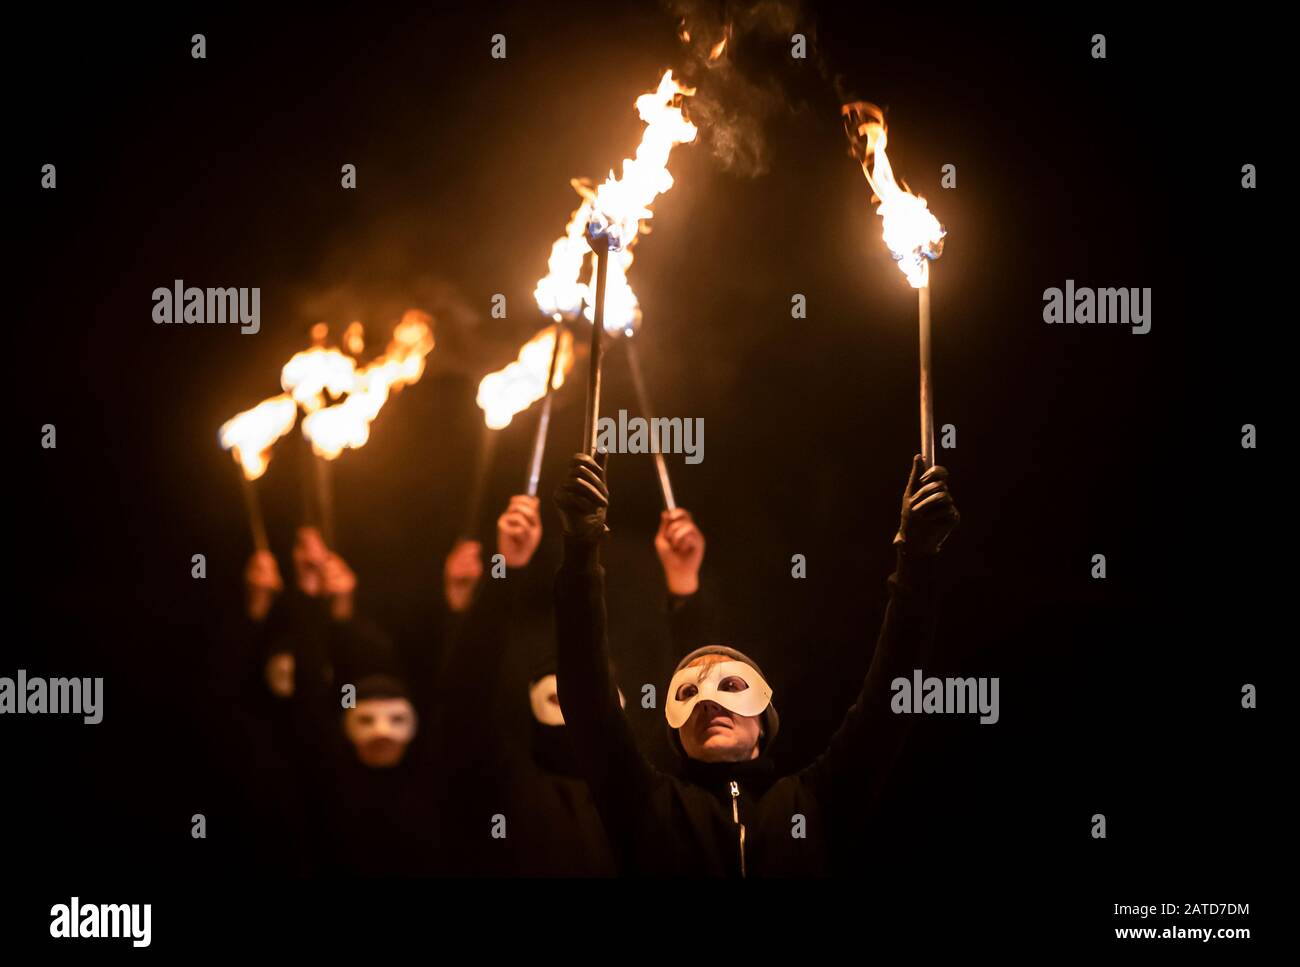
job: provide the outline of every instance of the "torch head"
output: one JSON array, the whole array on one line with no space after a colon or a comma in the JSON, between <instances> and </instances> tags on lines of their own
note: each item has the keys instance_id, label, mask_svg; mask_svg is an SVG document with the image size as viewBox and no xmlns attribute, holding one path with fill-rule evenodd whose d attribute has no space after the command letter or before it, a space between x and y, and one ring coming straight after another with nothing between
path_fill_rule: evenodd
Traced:
<instances>
[{"instance_id":1,"label":"torch head","mask_svg":"<svg viewBox=\"0 0 1300 967\"><path fill-rule=\"evenodd\" d=\"M860 163L873 193L873 202L880 202L876 213L882 217L883 241L913 287L922 288L928 284L928 263L941 256L945 231L922 197L914 194L896 179L886 152L887 131L882 110L871 102L859 101L842 105L841 113L852 154Z\"/></svg>"},{"instance_id":2,"label":"torch head","mask_svg":"<svg viewBox=\"0 0 1300 967\"><path fill-rule=\"evenodd\" d=\"M599 255L603 252L616 251L621 250L622 245L617 233L617 224L605 218L593 209L591 216L586 225L584 232L585 237L591 249Z\"/></svg>"}]
</instances>

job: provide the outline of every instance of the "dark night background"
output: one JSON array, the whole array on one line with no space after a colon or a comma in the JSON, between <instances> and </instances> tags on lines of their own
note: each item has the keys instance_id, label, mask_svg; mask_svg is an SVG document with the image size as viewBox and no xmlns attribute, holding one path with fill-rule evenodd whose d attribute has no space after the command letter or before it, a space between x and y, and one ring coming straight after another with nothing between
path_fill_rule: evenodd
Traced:
<instances>
[{"instance_id":1,"label":"dark night background","mask_svg":"<svg viewBox=\"0 0 1300 967\"><path fill-rule=\"evenodd\" d=\"M671 157L676 186L660 199L629 276L646 314L639 342L653 395L664 413L705 419L705 462L670 461L676 491L709 539L703 578L725 604L724 635L764 663L782 713L781 765L795 769L819 751L860 687L881 616L902 487L916 442L916 298L884 251L866 180L848 154L837 111L841 94L886 106L894 170L929 201L950 232L934 274L936 424L955 423L958 447L942 454L964 520L946 548L940 674L1001 676L1001 722L923 716L876 842L863 847L864 890L894 868L959 897L993 893L1105 929L1113 902L1208 899L1258 903L1279 783L1271 739L1279 707L1274 561L1289 502L1263 460L1277 436L1269 387L1283 325L1258 279L1275 240L1280 174L1269 170L1267 25L1145 26L1125 15L1090 10L1003 20L963 14L896 15L824 5L794 14L812 55L801 63L758 28L735 39L730 88L704 77L763 137L765 173L727 170L707 129ZM360 604L410 649L422 646L421 602L439 592L442 561L464 509L478 436L475 385L542 325L530 294L576 201L569 178L605 175L640 139L632 100L689 59L667 8L480 3L461 12L159 13L134 22L96 14L69 31L51 14L16 34L11 196L18 201L9 339L19 372L10 413L11 622L1 674L105 676L105 721L91 729L70 718L8 719L3 728L23 757L5 791L5 825L55 896L130 880L147 899L160 883L206 875L220 842L191 840L188 821L209 792L204 674L214 628L237 601L249 540L234 467L214 438L222 420L277 391L279 368L321 318L338 327L360 317L377 344L408 305L435 313L438 343L423 381L390 401L365 446L336 465L340 550L360 576ZM630 623L662 582L651 544L659 501L650 457L614 456L610 610ZM261 286L263 330L153 325L151 291L179 277L194 286ZM1153 330L1044 325L1042 291L1070 278L1080 285L1153 288ZM282 447L259 485L284 573L298 500L297 464ZM482 529L523 482L534 413L503 432ZM580 435L583 364L561 395L541 490L547 496ZM558 554L559 520L546 499L543 550L529 572L543 601ZM610 353L605 409L635 408L624 361ZM664 673L645 656L622 656L625 691ZM1258 164L1263 188L1242 191L1240 166ZM1240 709L1242 683L1259 686L1261 710ZM1260 427L1261 450L1240 448L1245 422ZM58 190L37 187L45 162L58 165ZM341 190L339 167L357 164L358 190ZM206 33L208 59L191 60L189 36ZM1108 840L1090 838L1092 813L1107 814ZM790 319L791 294L807 295L808 318ZM1092 554L1106 554L1109 578L1089 578ZM1107 34L1107 60L1088 56L1095 31ZM58 449L39 448L43 423L57 425ZM793 553L807 555L808 579L789 578ZM193 553L208 556L207 580L189 577ZM507 35L507 59L487 55L495 32ZM488 315L496 292L508 296L507 320ZM957 165L957 189L939 188L944 163ZM527 903L541 885L523 883L505 893Z\"/></svg>"}]
</instances>

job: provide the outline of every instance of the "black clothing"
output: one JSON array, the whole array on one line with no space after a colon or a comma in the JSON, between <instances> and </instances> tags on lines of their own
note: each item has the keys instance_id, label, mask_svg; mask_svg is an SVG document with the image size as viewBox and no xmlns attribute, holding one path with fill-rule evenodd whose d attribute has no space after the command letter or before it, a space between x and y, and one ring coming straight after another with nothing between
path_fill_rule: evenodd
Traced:
<instances>
[{"instance_id":1,"label":"black clothing","mask_svg":"<svg viewBox=\"0 0 1300 967\"><path fill-rule=\"evenodd\" d=\"M585 781L578 775L565 726L544 726L530 714L527 674L506 674L507 654L518 639L517 590L522 573L510 570L505 578L487 577L464 623L449 644L439 708L443 754L456 794L457 825L469 831L458 871L467 874L582 877L613 876L616 871L611 850ZM505 819L505 838L493 838L498 814ZM546 671L535 654L526 664L530 673Z\"/></svg>"},{"instance_id":2,"label":"black clothing","mask_svg":"<svg viewBox=\"0 0 1300 967\"><path fill-rule=\"evenodd\" d=\"M680 778L657 770L642 757L634 743L608 671L603 569L598 561L598 545L569 539L554 588L559 656L560 699L578 756L622 869L631 873L661 875L821 875L833 870L833 847L839 829L848 833L864 821L907 734L910 717L890 712L890 682L923 666L934 635L935 558L912 559L900 553L898 567L889 580L890 598L876 650L861 693L823 754L801 771L777 780L766 754L745 763L701 763L687 760Z\"/></svg>"},{"instance_id":3,"label":"black clothing","mask_svg":"<svg viewBox=\"0 0 1300 967\"><path fill-rule=\"evenodd\" d=\"M438 868L432 842L442 835L431 791L437 788L425 751L432 743L417 734L400 766L377 771L361 766L342 730L342 684L362 682L369 674L399 671L391 643L377 627L361 616L342 622L331 620L325 599L311 598L292 588L279 598L265 620L254 623L241 614L223 636L210 684L226 712L213 717L211 728L219 737L230 781L224 784L231 815L226 823L240 833L229 838L236 853L224 859L234 870L251 868L298 875L337 870L361 874L435 872ZM263 674L268 657L285 651L294 657L294 694L284 698L272 695Z\"/></svg>"},{"instance_id":4,"label":"black clothing","mask_svg":"<svg viewBox=\"0 0 1300 967\"><path fill-rule=\"evenodd\" d=\"M432 742L421 722L400 763L387 769L363 766L343 729L342 685L365 682L371 670L393 668L392 651L376 626L357 618L343 622L327 621L312 634L302 635L295 656L295 687L292 703L295 732L306 773L305 786L311 807L307 820L314 842L314 865L319 872L366 876L434 874L446 869L441 847L445 835ZM343 680L328 673L331 667L348 667L354 674ZM365 701L364 689L357 689L357 701Z\"/></svg>"},{"instance_id":5,"label":"black clothing","mask_svg":"<svg viewBox=\"0 0 1300 967\"><path fill-rule=\"evenodd\" d=\"M411 743L402 762L391 768L370 768L360 763L350 747L337 746L327 753L328 771L322 774L317 803L320 834L318 868L324 874L371 876L425 876L444 872L441 844L447 835L435 797L435 774L422 752L419 736Z\"/></svg>"}]
</instances>

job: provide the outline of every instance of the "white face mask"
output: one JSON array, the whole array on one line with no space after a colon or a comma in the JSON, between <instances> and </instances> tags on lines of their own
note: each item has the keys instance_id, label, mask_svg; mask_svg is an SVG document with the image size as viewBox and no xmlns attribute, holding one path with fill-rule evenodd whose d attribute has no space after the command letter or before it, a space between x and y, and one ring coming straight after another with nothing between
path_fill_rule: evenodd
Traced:
<instances>
[{"instance_id":1,"label":"white face mask","mask_svg":"<svg viewBox=\"0 0 1300 967\"><path fill-rule=\"evenodd\" d=\"M530 685L529 696L532 712L536 720L542 724L552 726L561 726L566 724L559 704L557 678L556 674L547 674ZM620 707L625 707L625 698L620 688L619 693Z\"/></svg>"},{"instance_id":2,"label":"white face mask","mask_svg":"<svg viewBox=\"0 0 1300 967\"><path fill-rule=\"evenodd\" d=\"M749 717L760 715L770 704L772 689L752 666L744 662L732 660L724 660L702 665L688 666L677 671L670 683L665 708L665 716L671 728L680 729L687 721L698 702L706 700L714 702L734 714Z\"/></svg>"},{"instance_id":3,"label":"white face mask","mask_svg":"<svg viewBox=\"0 0 1300 967\"><path fill-rule=\"evenodd\" d=\"M345 732L355 748L359 759L364 765L377 768L393 766L400 762L416 731L416 714L410 702L403 698L364 699L345 713Z\"/></svg>"},{"instance_id":4,"label":"white face mask","mask_svg":"<svg viewBox=\"0 0 1300 967\"><path fill-rule=\"evenodd\" d=\"M556 726L564 726L564 719L560 707L558 697L557 678L555 674L548 674L532 684L529 690L529 697L533 715L537 721L545 725Z\"/></svg>"}]
</instances>

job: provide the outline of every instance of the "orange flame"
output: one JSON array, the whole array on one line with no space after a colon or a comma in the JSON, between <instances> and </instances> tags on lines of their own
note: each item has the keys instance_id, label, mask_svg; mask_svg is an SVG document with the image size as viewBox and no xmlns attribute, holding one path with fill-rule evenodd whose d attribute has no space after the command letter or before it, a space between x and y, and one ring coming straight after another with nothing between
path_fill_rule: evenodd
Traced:
<instances>
[{"instance_id":1,"label":"orange flame","mask_svg":"<svg viewBox=\"0 0 1300 967\"><path fill-rule=\"evenodd\" d=\"M266 400L249 410L240 413L223 424L217 433L223 449L230 450L248 480L257 480L267 469L273 444L292 429L297 413L297 404L287 393Z\"/></svg>"},{"instance_id":2,"label":"orange flame","mask_svg":"<svg viewBox=\"0 0 1300 967\"><path fill-rule=\"evenodd\" d=\"M356 449L368 442L371 424L387 401L390 394L418 381L424 372L425 359L435 345L431 325L432 317L417 310L408 310L394 330L392 338L384 354L354 372L343 402L309 411L302 423L303 434L311 443L313 452L324 459L335 460L345 449Z\"/></svg>"},{"instance_id":3,"label":"orange flame","mask_svg":"<svg viewBox=\"0 0 1300 967\"><path fill-rule=\"evenodd\" d=\"M547 378L555 345L555 326L548 326L527 342L521 349L517 358L501 370L486 375L479 384L476 402L483 409L485 422L489 429L501 429L510 424L514 416L545 395ZM561 327L562 336L552 386L553 391L561 387L574 362L573 337L567 329Z\"/></svg>"},{"instance_id":4,"label":"orange flame","mask_svg":"<svg viewBox=\"0 0 1300 967\"><path fill-rule=\"evenodd\" d=\"M295 354L284 366L281 373L281 386L308 414L326 406L326 393L333 399L337 399L350 390L355 378L356 361L338 350L317 345ZM322 323L313 328L313 339L319 327Z\"/></svg>"},{"instance_id":5,"label":"orange flame","mask_svg":"<svg viewBox=\"0 0 1300 967\"><path fill-rule=\"evenodd\" d=\"M729 25L721 40L714 44L709 54L708 61L713 62L717 61L726 51L730 34L730 28Z\"/></svg>"},{"instance_id":6,"label":"orange flame","mask_svg":"<svg viewBox=\"0 0 1300 967\"><path fill-rule=\"evenodd\" d=\"M877 212L882 218L883 240L911 285L918 289L929 284L929 263L941 255L946 232L923 198L910 192L896 181L886 153L887 131L882 110L867 102L856 102L842 106L842 113L854 152L862 152L861 165L873 192L873 201L879 201Z\"/></svg>"},{"instance_id":7,"label":"orange flame","mask_svg":"<svg viewBox=\"0 0 1300 967\"><path fill-rule=\"evenodd\" d=\"M640 320L639 304L625 277L633 259L631 248L652 215L649 205L674 184L666 164L675 145L693 142L698 129L686 118L680 98L694 96L694 89L682 87L667 70L655 90L635 99L639 117L647 124L633 159L624 159L621 179L611 171L606 181L593 190L588 182L575 180L571 183L583 200L570 219L564 235L554 243L548 262L548 274L538 282L534 295L540 310L556 319L583 312L589 320L594 318L595 257L586 238L587 231L608 237L611 249L607 280L605 329L612 333L631 333ZM587 282L582 281L584 261L591 265Z\"/></svg>"},{"instance_id":8,"label":"orange flame","mask_svg":"<svg viewBox=\"0 0 1300 967\"><path fill-rule=\"evenodd\" d=\"M343 341L344 345L349 353L354 356L360 356L364 350L364 327L360 321L353 321L344 332Z\"/></svg>"}]
</instances>

